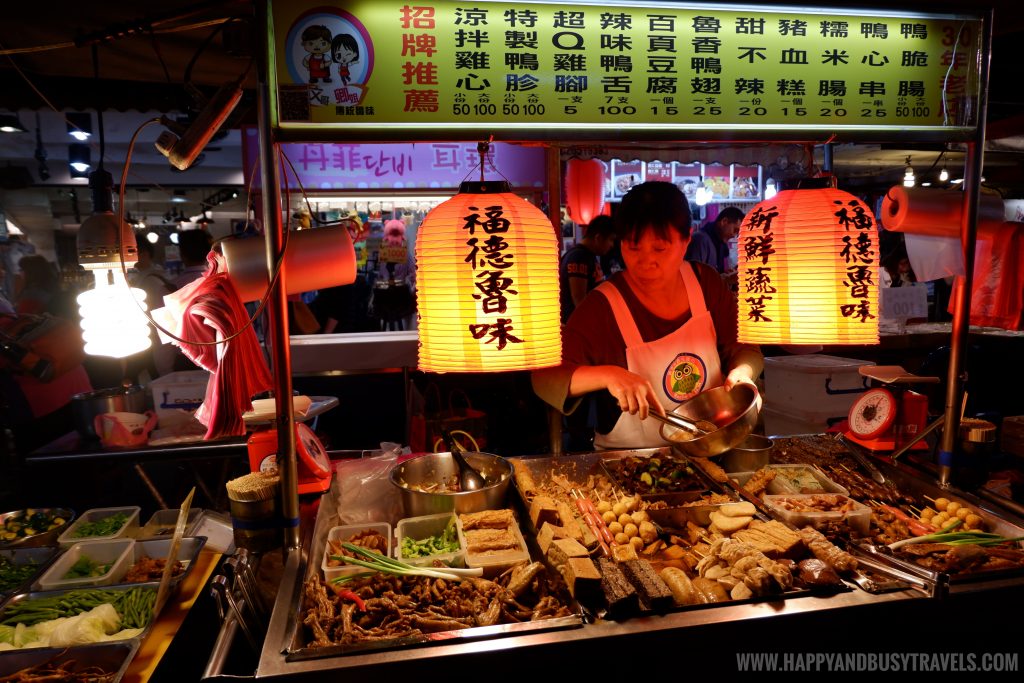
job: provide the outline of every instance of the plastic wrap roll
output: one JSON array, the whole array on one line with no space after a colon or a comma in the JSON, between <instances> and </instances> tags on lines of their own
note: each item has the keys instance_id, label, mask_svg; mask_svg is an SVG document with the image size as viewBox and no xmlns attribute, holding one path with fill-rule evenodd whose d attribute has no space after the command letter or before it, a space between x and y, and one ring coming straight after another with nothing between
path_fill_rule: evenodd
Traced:
<instances>
[{"instance_id":1,"label":"plastic wrap roll","mask_svg":"<svg viewBox=\"0 0 1024 683\"><path fill-rule=\"evenodd\" d=\"M963 197L963 192L924 188L895 186L887 192L883 201L880 219L884 228L893 231L924 235L959 238ZM1001 228L1005 222L1003 200L997 196L982 194L979 199L977 232L979 236L991 236Z\"/></svg>"}]
</instances>

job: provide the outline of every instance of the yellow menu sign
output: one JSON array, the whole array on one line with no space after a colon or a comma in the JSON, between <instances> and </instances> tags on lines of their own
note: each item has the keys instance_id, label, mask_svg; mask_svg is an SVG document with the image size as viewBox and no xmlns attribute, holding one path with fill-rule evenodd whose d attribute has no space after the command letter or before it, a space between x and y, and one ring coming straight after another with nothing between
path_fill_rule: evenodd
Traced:
<instances>
[{"instance_id":1,"label":"yellow menu sign","mask_svg":"<svg viewBox=\"0 0 1024 683\"><path fill-rule=\"evenodd\" d=\"M355 0L327 5L320 0L281 0L273 3L278 124L284 129L319 124L356 131L399 127L405 130L481 130L500 126L530 131L538 138L583 129L618 131L743 130L965 129L977 126L982 20L979 16L925 15L886 10L874 13L764 6L740 8L700 3L586 4L545 4L532 2Z\"/></svg>"}]
</instances>

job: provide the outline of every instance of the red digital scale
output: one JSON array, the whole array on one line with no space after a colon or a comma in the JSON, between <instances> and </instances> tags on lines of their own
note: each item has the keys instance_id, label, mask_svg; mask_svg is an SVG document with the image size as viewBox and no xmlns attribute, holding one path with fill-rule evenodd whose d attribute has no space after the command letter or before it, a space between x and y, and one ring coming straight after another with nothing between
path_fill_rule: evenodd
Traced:
<instances>
[{"instance_id":1,"label":"red digital scale","mask_svg":"<svg viewBox=\"0 0 1024 683\"><path fill-rule=\"evenodd\" d=\"M330 487L332 474L330 460L322 444L312 430L303 423L296 423L296 449L298 473L298 494L323 493ZM278 446L276 429L254 432L247 441L250 464L252 472L277 469L276 456Z\"/></svg>"},{"instance_id":2,"label":"red digital scale","mask_svg":"<svg viewBox=\"0 0 1024 683\"><path fill-rule=\"evenodd\" d=\"M898 366L867 366L859 368L860 374L887 385L870 389L859 397L850 409L846 434L847 438L873 451L894 451L906 444L924 429L927 424L928 400L926 396L906 388L907 384L922 383L938 383L939 378L914 376ZM911 450L926 450L930 447L922 440L913 446Z\"/></svg>"}]
</instances>

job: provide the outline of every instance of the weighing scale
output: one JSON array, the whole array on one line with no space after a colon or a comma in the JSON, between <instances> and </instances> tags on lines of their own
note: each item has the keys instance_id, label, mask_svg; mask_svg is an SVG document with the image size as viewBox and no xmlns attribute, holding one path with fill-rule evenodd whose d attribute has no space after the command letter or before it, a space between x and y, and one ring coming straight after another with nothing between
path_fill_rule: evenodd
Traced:
<instances>
[{"instance_id":1,"label":"weighing scale","mask_svg":"<svg viewBox=\"0 0 1024 683\"><path fill-rule=\"evenodd\" d=\"M330 487L332 476L332 469L329 456L315 433L303 422L317 416L338 405L338 398L317 396L308 403L308 407L295 415L297 469L299 494L322 493ZM256 429L247 442L251 471L269 471L277 468L276 455L278 446L276 429ZM246 426L251 427L270 426L274 424L274 411L264 414L246 416Z\"/></svg>"},{"instance_id":2,"label":"weighing scale","mask_svg":"<svg viewBox=\"0 0 1024 683\"><path fill-rule=\"evenodd\" d=\"M886 385L869 389L855 401L849 412L846 437L872 451L893 451L907 444L927 426L928 397L909 389L906 385L939 382L938 377L922 377L911 374L899 366L865 366L858 369L861 375ZM922 440L912 446L911 450L926 450L930 447Z\"/></svg>"}]
</instances>

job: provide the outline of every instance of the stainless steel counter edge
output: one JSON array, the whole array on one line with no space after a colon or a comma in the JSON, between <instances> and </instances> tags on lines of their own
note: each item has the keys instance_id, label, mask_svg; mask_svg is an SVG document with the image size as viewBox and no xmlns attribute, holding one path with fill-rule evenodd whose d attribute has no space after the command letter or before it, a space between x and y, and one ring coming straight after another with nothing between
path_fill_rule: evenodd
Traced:
<instances>
[{"instance_id":1,"label":"stainless steel counter edge","mask_svg":"<svg viewBox=\"0 0 1024 683\"><path fill-rule=\"evenodd\" d=\"M418 331L400 331L292 336L290 342L293 375L314 375L332 372L344 367L347 373L367 372L417 367Z\"/></svg>"}]
</instances>

